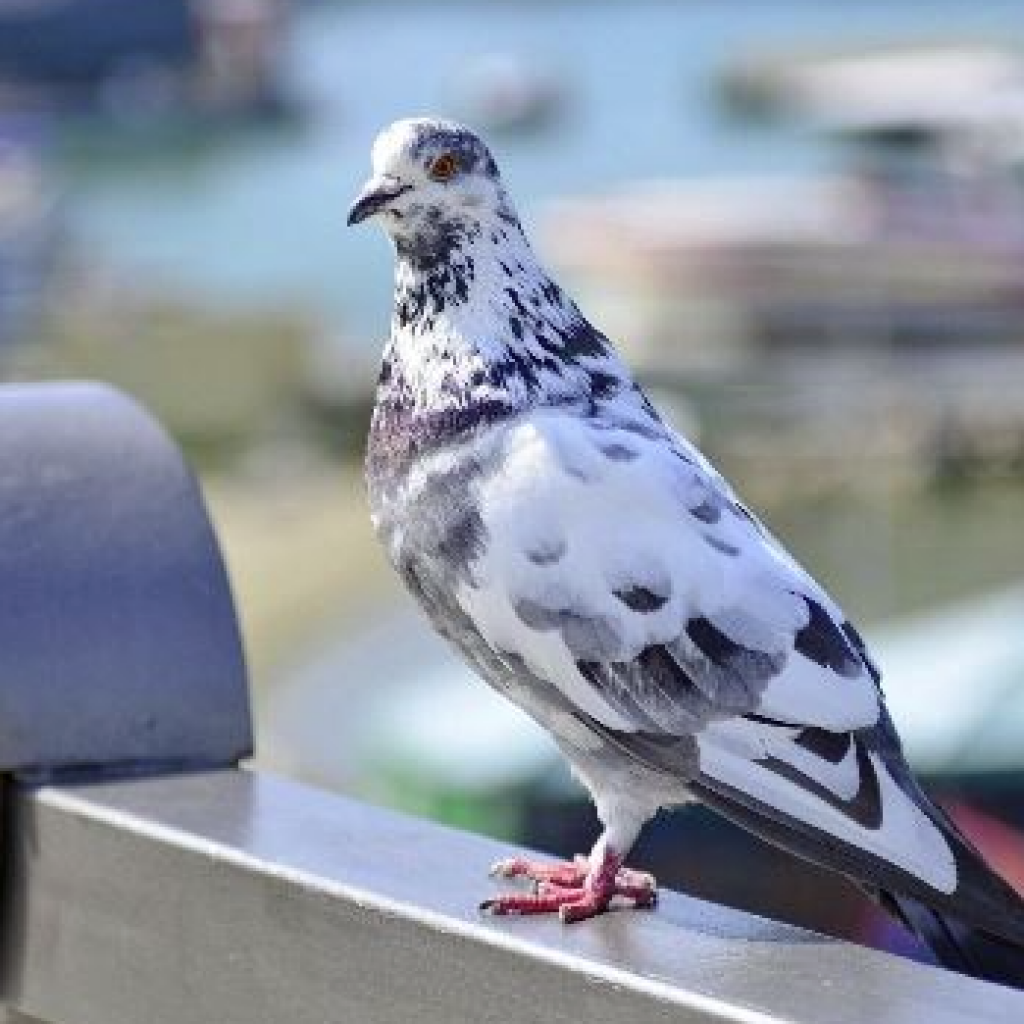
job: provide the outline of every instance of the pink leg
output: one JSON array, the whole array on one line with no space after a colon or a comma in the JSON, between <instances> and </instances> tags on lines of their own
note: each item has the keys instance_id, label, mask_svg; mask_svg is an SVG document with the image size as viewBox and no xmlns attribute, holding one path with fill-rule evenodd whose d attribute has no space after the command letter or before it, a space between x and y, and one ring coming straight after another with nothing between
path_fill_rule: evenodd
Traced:
<instances>
[{"instance_id":1,"label":"pink leg","mask_svg":"<svg viewBox=\"0 0 1024 1024\"><path fill-rule=\"evenodd\" d=\"M557 912L564 922L574 922L595 916L608 910L616 899L623 901L627 906L649 908L655 905L657 897L656 883L651 875L622 868L623 856L601 841L596 847L590 859L578 855L571 863L544 865L517 858L499 862L492 870L492 874L508 878L525 878L535 882L535 892L526 894L503 895L481 903L481 910L494 914L533 914Z\"/></svg>"}]
</instances>

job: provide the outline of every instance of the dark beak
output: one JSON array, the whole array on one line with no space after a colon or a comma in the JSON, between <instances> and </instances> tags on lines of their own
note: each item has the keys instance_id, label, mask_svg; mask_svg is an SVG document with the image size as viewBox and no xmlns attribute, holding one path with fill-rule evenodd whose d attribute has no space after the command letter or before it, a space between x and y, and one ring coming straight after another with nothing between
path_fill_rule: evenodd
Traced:
<instances>
[{"instance_id":1,"label":"dark beak","mask_svg":"<svg viewBox=\"0 0 1024 1024\"><path fill-rule=\"evenodd\" d=\"M357 224L378 213L397 197L410 190L412 186L391 180L377 178L368 182L349 210L347 221L348 226Z\"/></svg>"}]
</instances>

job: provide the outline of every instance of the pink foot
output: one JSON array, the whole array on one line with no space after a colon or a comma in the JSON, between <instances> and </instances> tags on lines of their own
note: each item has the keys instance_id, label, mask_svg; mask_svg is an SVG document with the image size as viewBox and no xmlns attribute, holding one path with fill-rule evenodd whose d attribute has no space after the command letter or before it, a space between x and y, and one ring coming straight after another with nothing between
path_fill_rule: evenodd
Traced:
<instances>
[{"instance_id":1,"label":"pink foot","mask_svg":"<svg viewBox=\"0 0 1024 1024\"><path fill-rule=\"evenodd\" d=\"M483 911L496 915L558 913L563 922L580 921L603 913L619 902L628 907L649 908L655 905L657 898L656 882L651 875L622 867L623 857L605 849L596 868L592 870L587 857L577 856L573 862L543 865L516 857L494 864L491 875L504 878L524 878L534 882L534 893L504 895L484 901L479 908Z\"/></svg>"}]
</instances>

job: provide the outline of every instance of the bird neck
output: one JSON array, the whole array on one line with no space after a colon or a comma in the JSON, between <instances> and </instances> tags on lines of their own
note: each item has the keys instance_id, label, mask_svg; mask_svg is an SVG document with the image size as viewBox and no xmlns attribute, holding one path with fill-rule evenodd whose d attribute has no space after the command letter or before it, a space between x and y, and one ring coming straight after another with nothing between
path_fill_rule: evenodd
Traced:
<instances>
[{"instance_id":1,"label":"bird neck","mask_svg":"<svg viewBox=\"0 0 1024 1024\"><path fill-rule=\"evenodd\" d=\"M395 299L391 333L392 339L428 336L434 334L465 335L467 341L481 342L472 333L497 314L496 305L507 305L510 300L504 288L547 277L537 261L514 212L504 204L489 215L452 214L446 217L426 217L413 229L395 239L396 257Z\"/></svg>"},{"instance_id":2,"label":"bird neck","mask_svg":"<svg viewBox=\"0 0 1024 1024\"><path fill-rule=\"evenodd\" d=\"M502 209L492 219L437 226L436 239L417 238L414 245L396 240L397 257L394 314L378 385L374 435L380 443L421 446L442 443L498 419L517 415L532 406L591 401L637 390L606 338L586 321L574 303L543 270L513 213Z\"/></svg>"}]
</instances>

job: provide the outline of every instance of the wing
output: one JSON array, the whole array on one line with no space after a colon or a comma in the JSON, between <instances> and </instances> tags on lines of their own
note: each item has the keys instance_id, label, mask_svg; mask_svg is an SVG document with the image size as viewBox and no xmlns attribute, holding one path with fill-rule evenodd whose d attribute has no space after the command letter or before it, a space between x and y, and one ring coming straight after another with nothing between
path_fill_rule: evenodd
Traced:
<instances>
[{"instance_id":1,"label":"wing","mask_svg":"<svg viewBox=\"0 0 1024 1024\"><path fill-rule=\"evenodd\" d=\"M692 734L714 721L752 712L795 725L854 730L877 722L881 696L859 639L828 597L761 528L701 458L669 436L630 422L616 425L548 411L535 414L509 432L496 468L478 481L475 499L484 538L457 598L480 632L497 649L512 652L603 724L615 728L648 727Z\"/></svg>"},{"instance_id":2,"label":"wing","mask_svg":"<svg viewBox=\"0 0 1024 1024\"><path fill-rule=\"evenodd\" d=\"M878 677L859 636L834 603L754 519L699 454L654 422L610 422L544 410L510 429L494 471L483 475L475 496L485 539L457 594L458 603L493 649L519 658L534 676L546 681L632 758L650 763L678 737L693 737L698 747L700 777L720 793L741 794L756 806L894 865L942 892L956 887L953 854L935 823L897 782L879 745L899 746L887 729Z\"/></svg>"}]
</instances>

